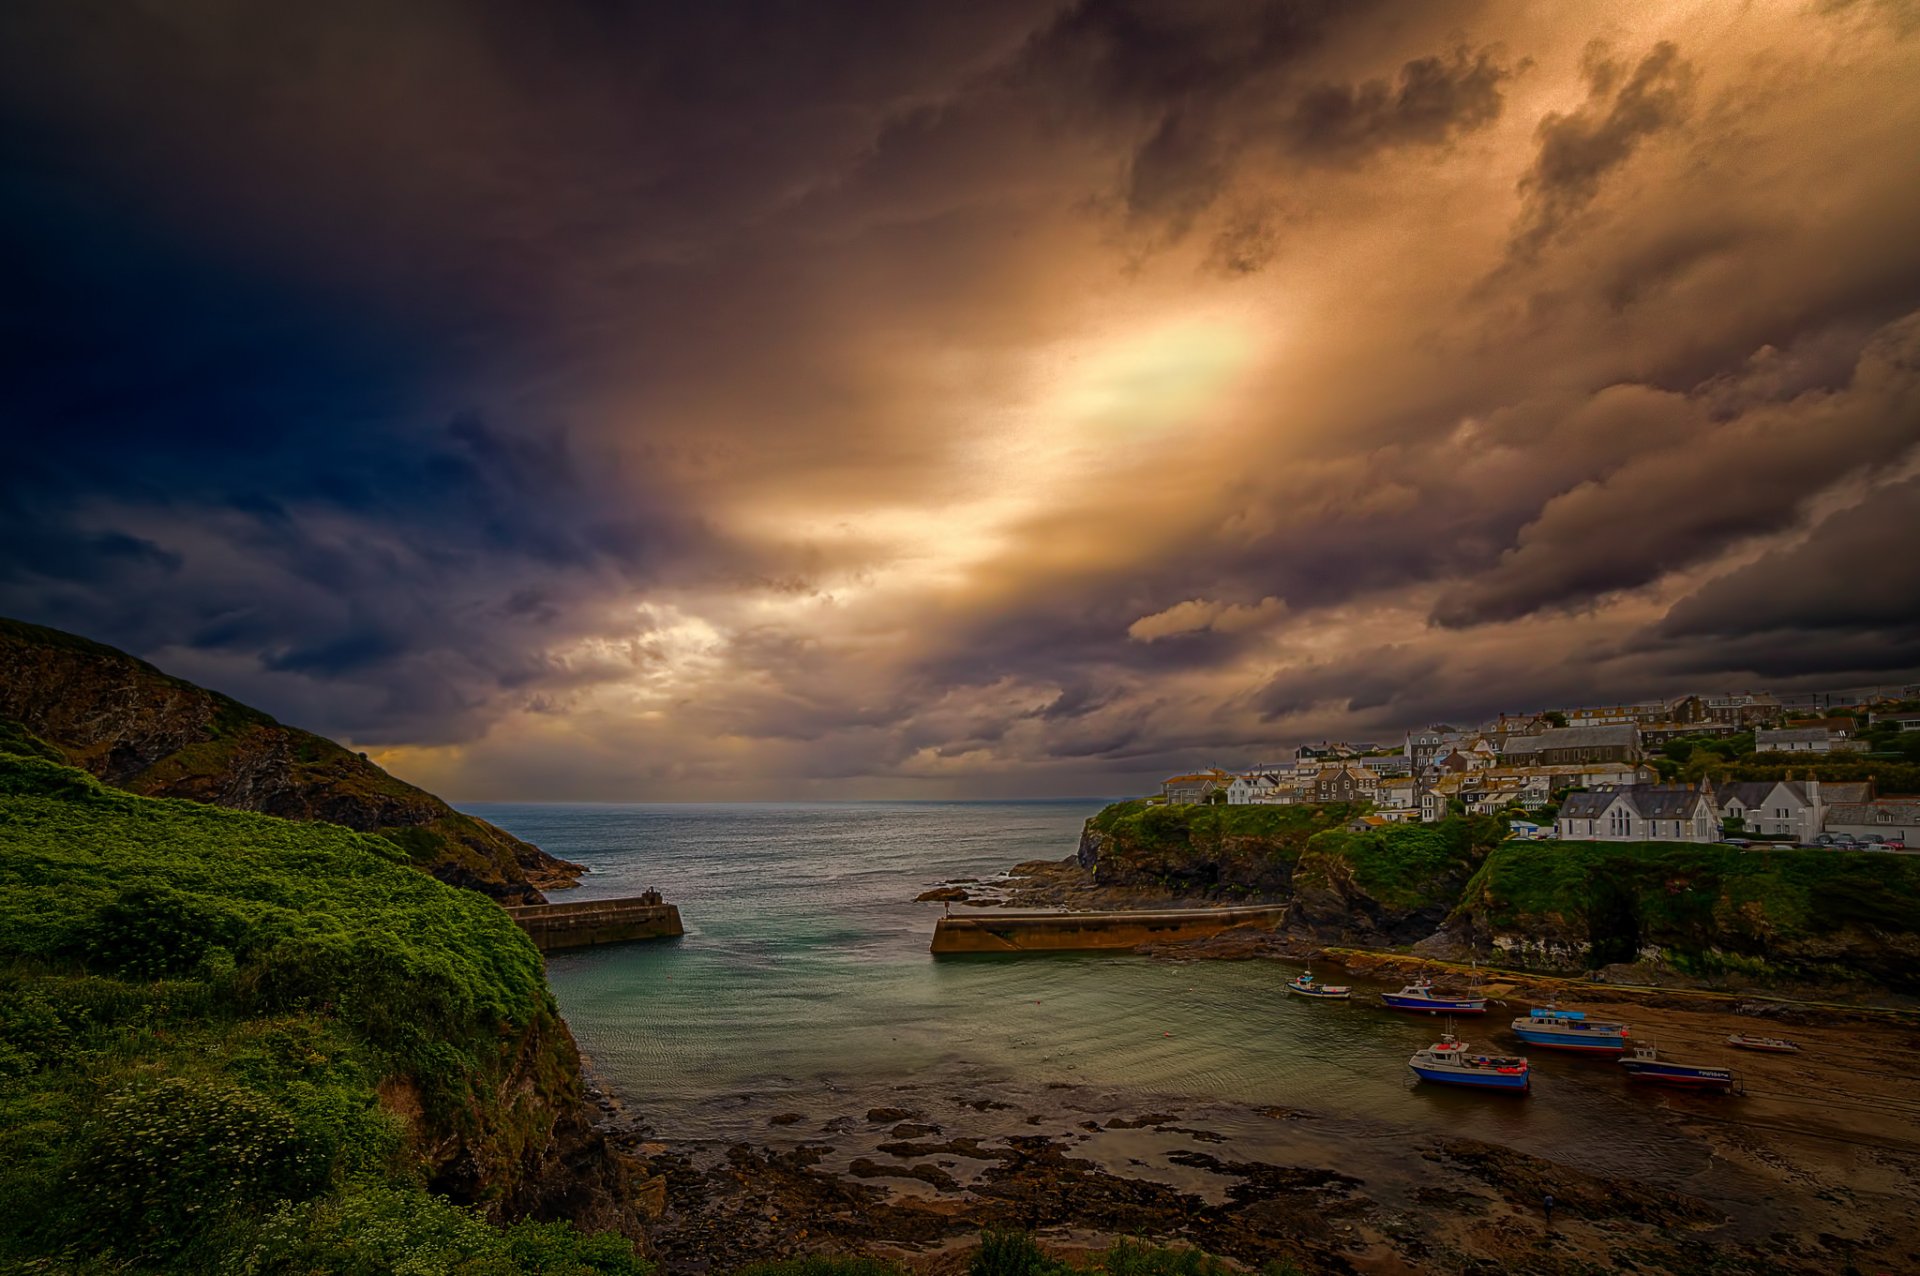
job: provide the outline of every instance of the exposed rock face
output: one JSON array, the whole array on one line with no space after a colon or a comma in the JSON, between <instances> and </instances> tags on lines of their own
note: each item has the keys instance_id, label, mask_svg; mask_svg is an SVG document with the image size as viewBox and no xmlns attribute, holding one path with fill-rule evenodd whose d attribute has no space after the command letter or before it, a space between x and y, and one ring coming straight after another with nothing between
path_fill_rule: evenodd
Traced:
<instances>
[{"instance_id":1,"label":"exposed rock face","mask_svg":"<svg viewBox=\"0 0 1920 1276\"><path fill-rule=\"evenodd\" d=\"M615 1149L593 1122L593 1112L584 1099L578 1049L565 1023L556 1015L544 1015L519 1040L507 1068L463 1123L437 1147L431 1187L457 1200L481 1205L496 1219L566 1220L587 1231L618 1231L636 1241L646 1240L639 1220L649 1215L648 1184L641 1162Z\"/></svg>"},{"instance_id":2,"label":"exposed rock face","mask_svg":"<svg viewBox=\"0 0 1920 1276\"><path fill-rule=\"evenodd\" d=\"M386 837L405 849L415 864L441 880L511 903L544 903L543 889L572 885L582 867L563 861L388 774L365 758L315 734L282 725L264 713L170 675L121 651L59 631L0 619L0 720L10 720L57 748L65 761L89 771L108 784L147 796L182 798L304 821L319 820Z\"/></svg>"}]
</instances>

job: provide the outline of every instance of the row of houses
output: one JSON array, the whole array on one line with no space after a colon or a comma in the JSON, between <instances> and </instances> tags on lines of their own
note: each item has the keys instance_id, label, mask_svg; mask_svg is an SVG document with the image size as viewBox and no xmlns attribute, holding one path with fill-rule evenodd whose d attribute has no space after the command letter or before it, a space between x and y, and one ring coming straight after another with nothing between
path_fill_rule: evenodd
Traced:
<instances>
[{"instance_id":1,"label":"row of houses","mask_svg":"<svg viewBox=\"0 0 1920 1276\"><path fill-rule=\"evenodd\" d=\"M1876 797L1872 781L1789 780L1689 785L1637 784L1601 787L1567 795L1559 810L1554 831L1561 839L1717 841L1731 832L1810 842L1824 834L1903 841L1912 846L1920 835L1920 797Z\"/></svg>"}]
</instances>

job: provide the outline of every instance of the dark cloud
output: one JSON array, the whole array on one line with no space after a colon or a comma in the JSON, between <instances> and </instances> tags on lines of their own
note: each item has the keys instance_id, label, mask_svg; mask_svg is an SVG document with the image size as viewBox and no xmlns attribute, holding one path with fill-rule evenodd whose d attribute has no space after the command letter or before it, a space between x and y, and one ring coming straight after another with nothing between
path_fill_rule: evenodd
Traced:
<instances>
[{"instance_id":1,"label":"dark cloud","mask_svg":"<svg viewBox=\"0 0 1920 1276\"><path fill-rule=\"evenodd\" d=\"M1437 146L1493 122L1504 106L1500 86L1514 71L1496 62L1490 49L1471 54L1463 47L1447 58L1429 56L1406 62L1395 81L1376 79L1348 85L1325 84L1300 95L1287 126L1289 148L1295 155L1319 161L1346 162L1389 148L1413 145Z\"/></svg>"},{"instance_id":2,"label":"dark cloud","mask_svg":"<svg viewBox=\"0 0 1920 1276\"><path fill-rule=\"evenodd\" d=\"M0 8L0 609L113 640L308 726L398 746L456 791L588 796L816 794L855 782L950 791L1110 791L1169 768L1275 752L1300 735L1367 733L1561 699L1661 694L1711 680L1899 670L1915 642L1895 537L1913 502L1896 481L1917 438L1920 170L1888 163L1920 126L1913 51L1872 7L1679 21L1658 9L1607 17L1618 54L1592 44L1594 15L1505 2L1427 6L1232 0L688 6L340 3L272 13L226 0L170 7L26 0ZM1801 585L1775 595L1738 563L1868 492L1878 493L1759 561ZM1836 592L1874 558L1882 592L1844 607ZM1845 80L1810 50L1845 46Z\"/></svg>"},{"instance_id":3,"label":"dark cloud","mask_svg":"<svg viewBox=\"0 0 1920 1276\"><path fill-rule=\"evenodd\" d=\"M1598 197L1604 178L1627 162L1644 141L1685 121L1692 106L1697 71L1673 42L1660 41L1629 71L1626 63L1610 56L1606 44L1596 41L1588 47L1581 66L1589 89L1588 103L1572 113L1548 115L1538 128L1539 154L1519 187L1526 207L1511 248L1516 256L1529 258L1561 234L1568 223Z\"/></svg>"},{"instance_id":4,"label":"dark cloud","mask_svg":"<svg viewBox=\"0 0 1920 1276\"><path fill-rule=\"evenodd\" d=\"M1804 541L1767 554L1751 564L1712 581L1674 606L1657 629L1665 639L1757 637L1771 643L1783 629L1825 638L1887 630L1898 640L1884 645L1897 655L1893 665L1909 664L1920 649L1920 564L1920 479L1891 484L1818 525Z\"/></svg>"},{"instance_id":5,"label":"dark cloud","mask_svg":"<svg viewBox=\"0 0 1920 1276\"><path fill-rule=\"evenodd\" d=\"M1493 567L1447 590L1434 609L1435 621L1456 628L1523 617L1547 607L1590 607L1609 592L1647 585L1664 573L1705 560L1744 537L1792 526L1804 500L1858 467L1886 467L1915 444L1920 412L1920 311L1878 333L1862 353L1850 386L1830 393L1811 391L1787 400L1754 404L1738 414L1711 419L1701 398L1646 395L1641 409L1671 423L1671 446L1652 445L1623 456L1615 470L1551 498Z\"/></svg>"}]
</instances>

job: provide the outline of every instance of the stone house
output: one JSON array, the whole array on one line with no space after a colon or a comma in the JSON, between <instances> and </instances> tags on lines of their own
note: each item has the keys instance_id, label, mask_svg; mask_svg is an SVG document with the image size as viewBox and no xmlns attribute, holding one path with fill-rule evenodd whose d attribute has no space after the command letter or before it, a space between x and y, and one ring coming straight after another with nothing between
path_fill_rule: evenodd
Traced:
<instances>
[{"instance_id":1,"label":"stone house","mask_svg":"<svg viewBox=\"0 0 1920 1276\"><path fill-rule=\"evenodd\" d=\"M1563 840L1666 841L1714 842L1720 837L1719 815L1709 786L1631 785L1570 794L1563 803L1555 823L1556 836Z\"/></svg>"},{"instance_id":2,"label":"stone house","mask_svg":"<svg viewBox=\"0 0 1920 1276\"><path fill-rule=\"evenodd\" d=\"M1379 785L1379 777L1364 767L1344 763L1338 766L1323 769L1316 778L1314 784L1314 800L1321 803L1337 802L1374 801Z\"/></svg>"},{"instance_id":3,"label":"stone house","mask_svg":"<svg viewBox=\"0 0 1920 1276\"><path fill-rule=\"evenodd\" d=\"M1227 790L1233 779L1226 772L1215 769L1207 771L1175 776L1163 781L1163 794L1167 803L1173 805L1206 803L1216 790Z\"/></svg>"},{"instance_id":4,"label":"stone house","mask_svg":"<svg viewBox=\"0 0 1920 1276\"><path fill-rule=\"evenodd\" d=\"M1534 736L1518 737L1508 741L1505 758L1509 765L1560 765L1600 762L1638 762L1642 755L1638 729L1632 725L1617 725L1557 728Z\"/></svg>"}]
</instances>

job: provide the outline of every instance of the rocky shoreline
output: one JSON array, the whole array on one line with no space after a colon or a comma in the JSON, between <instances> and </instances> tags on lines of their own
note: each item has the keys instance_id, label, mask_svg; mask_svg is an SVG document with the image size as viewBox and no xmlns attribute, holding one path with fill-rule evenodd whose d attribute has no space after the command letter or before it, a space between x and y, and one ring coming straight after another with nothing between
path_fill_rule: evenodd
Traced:
<instances>
[{"instance_id":1,"label":"rocky shoreline","mask_svg":"<svg viewBox=\"0 0 1920 1276\"><path fill-rule=\"evenodd\" d=\"M1071 1253L1127 1236L1201 1247L1254 1270L1284 1259L1303 1273L1692 1272L1911 1270L1919 1263L1920 1125L1903 1115L1897 1135L1870 1111L1845 1114L1838 1123L1783 1129L1777 1103L1753 1115L1683 1095L1667 1118L1728 1167L1740 1190L1714 1198L1650 1187L1627 1175L1598 1175L1479 1138L1436 1136L1303 1110L1164 1098L1149 1107L1088 1086L996 1084L974 1088L896 1085L883 1106L851 1093L835 1110L775 1111L760 1141L677 1142L650 1129L609 1095L599 1098L608 1137L649 1172L652 1250L668 1272L720 1272L763 1258L853 1251L884 1255L920 1272L955 1273L982 1228L1032 1229L1046 1246ZM1661 1012L1661 1032L1679 1037L1685 1010ZM1542 1206L1548 1193L1557 1206L1550 1226ZM1876 1049L1900 1048L1902 1028Z\"/></svg>"},{"instance_id":2,"label":"rocky shoreline","mask_svg":"<svg viewBox=\"0 0 1920 1276\"><path fill-rule=\"evenodd\" d=\"M875 1253L925 1273L959 1273L981 1229L1022 1228L1067 1256L1129 1237L1196 1246L1255 1270L1283 1260L1302 1273L1683 1273L1893 1271L1920 1268L1920 1108L1906 1092L1920 1032L1910 1018L1861 1011L1578 984L1580 1003L1629 1002L1636 1035L1695 1057L1762 1020L1791 1025L1805 1055L1740 1059L1750 1090L1746 1099L1647 1092L1643 1107L1709 1171L1688 1178L1700 1191L1653 1187L1636 1175L1594 1173L1490 1139L1475 1107L1460 1136L1332 1113L993 1076L889 1085L766 1110L762 1137L676 1141L595 1085L603 1131L637 1170L653 1252L668 1272L723 1272L754 1260L826 1252ZM1351 976L1394 980L1435 966L1407 955L1330 951L1272 932L1231 933L1152 954L1167 960L1312 957ZM1568 992L1568 981L1527 978L1488 985L1511 1005ZM740 1110L781 1102L767 1096L739 1095ZM1542 1205L1549 1193L1557 1205L1550 1227ZM1544 1093L1516 1103L1555 1103Z\"/></svg>"}]
</instances>

